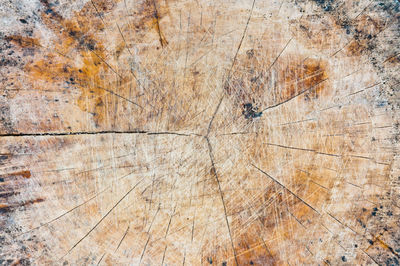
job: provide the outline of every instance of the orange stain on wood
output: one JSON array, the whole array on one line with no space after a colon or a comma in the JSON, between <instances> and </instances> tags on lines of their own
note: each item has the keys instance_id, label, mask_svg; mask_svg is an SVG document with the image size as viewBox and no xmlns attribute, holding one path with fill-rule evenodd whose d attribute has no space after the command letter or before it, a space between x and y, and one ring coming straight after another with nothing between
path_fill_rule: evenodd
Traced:
<instances>
[{"instance_id":1,"label":"orange stain on wood","mask_svg":"<svg viewBox=\"0 0 400 266\"><path fill-rule=\"evenodd\" d=\"M230 80L225 86L227 94L235 97L236 104L241 105L251 103L259 107L278 104L286 101L301 95L306 100L315 100L321 96L329 93L327 80L329 79L329 66L327 61L322 58L313 58L288 52L287 55L282 55L275 59L271 55L265 51L250 49L245 54L239 55L237 60L233 68ZM270 68L259 62L271 61ZM284 56L289 57L291 61L285 60ZM264 103L262 101L270 101Z\"/></svg>"},{"instance_id":2,"label":"orange stain on wood","mask_svg":"<svg viewBox=\"0 0 400 266\"><path fill-rule=\"evenodd\" d=\"M325 87L323 81L328 78L327 67L327 63L319 59L307 58L301 63L294 66L289 64L281 73L283 77L284 77L282 81L283 87L280 94L283 99L293 98L292 97L303 92L306 92L306 99L314 99L319 97Z\"/></svg>"},{"instance_id":3,"label":"orange stain on wood","mask_svg":"<svg viewBox=\"0 0 400 266\"><path fill-rule=\"evenodd\" d=\"M33 47L38 46L40 46L40 43L38 39L24 36L11 35L11 36L4 37L6 38L4 39L15 44L23 48Z\"/></svg>"},{"instance_id":4,"label":"orange stain on wood","mask_svg":"<svg viewBox=\"0 0 400 266\"><path fill-rule=\"evenodd\" d=\"M80 88L82 93L78 101L78 106L84 111L92 113L97 124L101 123L104 118L104 111L105 95L109 93L103 88L112 87L113 84L108 81L108 76L112 74L112 67L106 63L107 54L103 45L95 36L90 29L95 29L101 31L104 27L97 13L98 9L103 12L108 11L115 6L105 1L96 1L96 9L89 3L80 11L75 13L75 16L71 19L65 19L45 0L40 0L46 9L42 13L42 19L46 26L53 31L57 38L54 45L54 49L48 51L43 58L27 64L25 70L33 82L33 86L37 89L41 89L41 85L35 85L35 81L49 82L55 84L67 83ZM23 48L40 46L40 42L36 39L20 36L8 36L7 40ZM74 61L78 59L82 62L79 65Z\"/></svg>"},{"instance_id":5,"label":"orange stain on wood","mask_svg":"<svg viewBox=\"0 0 400 266\"><path fill-rule=\"evenodd\" d=\"M160 8L160 6L156 3L159 1L153 0L146 0L142 7L141 14L146 14L143 19L142 19L139 27L141 27L145 26L150 29L154 29L157 33L159 38L160 46L164 47L169 44L168 43L160 25L160 20L168 11L168 9L165 10Z\"/></svg>"},{"instance_id":6,"label":"orange stain on wood","mask_svg":"<svg viewBox=\"0 0 400 266\"><path fill-rule=\"evenodd\" d=\"M256 238L257 234L250 234L246 233L241 236L237 241L236 247L237 257L239 265L276 265L279 261L272 255L270 250L264 241L261 237L257 237ZM249 231L253 231L251 228Z\"/></svg>"},{"instance_id":7,"label":"orange stain on wood","mask_svg":"<svg viewBox=\"0 0 400 266\"><path fill-rule=\"evenodd\" d=\"M388 251L397 257L400 258L400 255L390 246L383 241L377 236L373 238L373 243L365 250L367 251L376 243L381 247Z\"/></svg>"},{"instance_id":8,"label":"orange stain on wood","mask_svg":"<svg viewBox=\"0 0 400 266\"><path fill-rule=\"evenodd\" d=\"M389 56L383 63L393 64L394 65L400 63L400 54L394 54L396 55Z\"/></svg>"},{"instance_id":9,"label":"orange stain on wood","mask_svg":"<svg viewBox=\"0 0 400 266\"><path fill-rule=\"evenodd\" d=\"M348 55L351 56L360 56L362 53L367 47L367 40L352 40L349 44L346 49Z\"/></svg>"},{"instance_id":10,"label":"orange stain on wood","mask_svg":"<svg viewBox=\"0 0 400 266\"><path fill-rule=\"evenodd\" d=\"M92 114L97 126L104 124L109 112L106 107L115 104L115 96L127 99L131 91L137 86L136 79L131 72L119 73L114 61L98 36L104 30L105 26L102 18L103 14L112 11L118 1L109 2L105 1L88 2L79 12L75 12L72 18L67 19L62 16L45 0L40 0L45 9L41 14L44 24L57 36L53 45L54 49L45 52L44 56L26 65L25 70L29 75L35 88L40 90L43 86L38 85L36 81L56 84L60 86L67 84L81 89L81 94L77 102L81 110ZM157 4L145 2L141 8L144 15L134 29L129 29L140 38L141 34L137 32L155 28L159 35L161 46L166 46L168 43L160 28L159 19L167 13L163 8L157 8ZM40 41L19 36L13 36L9 39L23 48L33 44L38 45ZM127 47L125 42L121 42L115 49L116 60Z\"/></svg>"},{"instance_id":11,"label":"orange stain on wood","mask_svg":"<svg viewBox=\"0 0 400 266\"><path fill-rule=\"evenodd\" d=\"M31 172L28 170L25 170L21 171L8 174L10 176L21 176L25 178L30 178L31 176Z\"/></svg>"}]
</instances>

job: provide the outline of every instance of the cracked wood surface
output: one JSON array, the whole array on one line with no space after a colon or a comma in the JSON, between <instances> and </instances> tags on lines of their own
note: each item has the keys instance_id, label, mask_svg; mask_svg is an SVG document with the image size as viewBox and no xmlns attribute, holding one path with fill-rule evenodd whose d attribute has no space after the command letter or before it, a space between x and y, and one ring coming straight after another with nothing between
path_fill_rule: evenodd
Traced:
<instances>
[{"instance_id":1,"label":"cracked wood surface","mask_svg":"<svg viewBox=\"0 0 400 266\"><path fill-rule=\"evenodd\" d=\"M237 1L119 0L3 0L0 4L0 265L182 265L400 265L399 61L400 5L398 0L345 1L327 0L241 0Z\"/></svg>"}]
</instances>

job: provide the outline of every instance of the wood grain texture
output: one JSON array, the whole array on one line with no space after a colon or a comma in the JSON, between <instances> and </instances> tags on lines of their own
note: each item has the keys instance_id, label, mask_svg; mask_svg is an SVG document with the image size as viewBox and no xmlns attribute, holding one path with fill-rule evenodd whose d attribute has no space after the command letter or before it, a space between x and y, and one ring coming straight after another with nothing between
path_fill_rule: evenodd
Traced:
<instances>
[{"instance_id":1,"label":"wood grain texture","mask_svg":"<svg viewBox=\"0 0 400 266\"><path fill-rule=\"evenodd\" d=\"M286 0L181 1L177 0L5 0L0 2L0 264L11 265L208 265L399 265L400 253L399 63L400 5L399 0Z\"/></svg>"}]
</instances>

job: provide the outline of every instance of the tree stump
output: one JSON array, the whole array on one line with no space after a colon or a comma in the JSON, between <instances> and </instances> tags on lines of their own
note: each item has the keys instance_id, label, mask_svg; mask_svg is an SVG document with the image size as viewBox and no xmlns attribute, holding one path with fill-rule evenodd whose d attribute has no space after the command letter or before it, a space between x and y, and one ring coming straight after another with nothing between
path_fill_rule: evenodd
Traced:
<instances>
[{"instance_id":1,"label":"tree stump","mask_svg":"<svg viewBox=\"0 0 400 266\"><path fill-rule=\"evenodd\" d=\"M400 5L399 0L323 1L300 0L276 1L246 0L235 1L117 0L25 0L0 2L1 49L0 150L0 265L25 265L208 265L400 265L399 63Z\"/></svg>"}]
</instances>

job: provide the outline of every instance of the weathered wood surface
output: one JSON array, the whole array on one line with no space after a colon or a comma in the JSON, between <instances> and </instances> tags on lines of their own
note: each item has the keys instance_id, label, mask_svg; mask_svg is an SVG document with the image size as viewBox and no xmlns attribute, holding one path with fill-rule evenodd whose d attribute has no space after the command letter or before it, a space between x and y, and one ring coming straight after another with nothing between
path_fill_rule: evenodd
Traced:
<instances>
[{"instance_id":1,"label":"weathered wood surface","mask_svg":"<svg viewBox=\"0 0 400 266\"><path fill-rule=\"evenodd\" d=\"M2 0L0 4L1 63L0 130L0 264L15 264L202 265L324 265L399 265L400 256L399 65L399 0L326 1L256 1L76 0Z\"/></svg>"}]
</instances>

